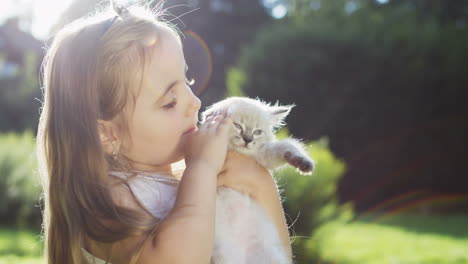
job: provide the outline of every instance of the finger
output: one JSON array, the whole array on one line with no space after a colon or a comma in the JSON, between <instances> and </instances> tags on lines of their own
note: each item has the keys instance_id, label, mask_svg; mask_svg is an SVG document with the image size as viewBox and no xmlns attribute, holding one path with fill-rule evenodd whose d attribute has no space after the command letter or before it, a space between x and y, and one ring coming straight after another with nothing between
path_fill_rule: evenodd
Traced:
<instances>
[{"instance_id":1,"label":"finger","mask_svg":"<svg viewBox=\"0 0 468 264\"><path fill-rule=\"evenodd\" d=\"M224 114L223 112L225 118L230 116L230 111L229 113L228 109L224 110Z\"/></svg>"},{"instance_id":2,"label":"finger","mask_svg":"<svg viewBox=\"0 0 468 264\"><path fill-rule=\"evenodd\" d=\"M205 119L204 123L205 123L213 119L214 117L215 116L211 115L209 117Z\"/></svg>"},{"instance_id":3,"label":"finger","mask_svg":"<svg viewBox=\"0 0 468 264\"><path fill-rule=\"evenodd\" d=\"M205 114L204 117L204 119L202 120L206 121L209 117L215 116L213 113L213 112L208 113L210 114Z\"/></svg>"},{"instance_id":4,"label":"finger","mask_svg":"<svg viewBox=\"0 0 468 264\"><path fill-rule=\"evenodd\" d=\"M210 117L212 115L215 116L219 115L225 117L227 112L227 109L221 109L216 111L215 111L209 114Z\"/></svg>"},{"instance_id":5,"label":"finger","mask_svg":"<svg viewBox=\"0 0 468 264\"><path fill-rule=\"evenodd\" d=\"M212 122L212 123L220 121L224 118L223 117L222 115L219 115L215 116Z\"/></svg>"},{"instance_id":6,"label":"finger","mask_svg":"<svg viewBox=\"0 0 468 264\"><path fill-rule=\"evenodd\" d=\"M215 132L219 124L219 122L221 119L221 117L219 116L215 116L217 117L214 117L208 126L208 129L213 132Z\"/></svg>"},{"instance_id":7,"label":"finger","mask_svg":"<svg viewBox=\"0 0 468 264\"><path fill-rule=\"evenodd\" d=\"M204 122L199 125L199 131L203 131L208 129L210 124L212 120L212 117L209 118L204 121Z\"/></svg>"},{"instance_id":8,"label":"finger","mask_svg":"<svg viewBox=\"0 0 468 264\"><path fill-rule=\"evenodd\" d=\"M227 109L223 109L221 110L217 112L216 111L216 115L218 115L222 117L222 118L226 118L228 115L229 117Z\"/></svg>"},{"instance_id":9,"label":"finger","mask_svg":"<svg viewBox=\"0 0 468 264\"><path fill-rule=\"evenodd\" d=\"M206 125L210 123L211 123L212 120L214 117L215 116L211 116L207 118L201 125L207 126Z\"/></svg>"},{"instance_id":10,"label":"finger","mask_svg":"<svg viewBox=\"0 0 468 264\"><path fill-rule=\"evenodd\" d=\"M217 131L216 130L217 125L218 127L218 123L220 119L220 117L219 116L215 116L212 118L208 121L207 120L206 130L207 130L211 132Z\"/></svg>"},{"instance_id":11,"label":"finger","mask_svg":"<svg viewBox=\"0 0 468 264\"><path fill-rule=\"evenodd\" d=\"M215 116L210 120L209 125L211 126L215 124L220 121L222 117L218 115Z\"/></svg>"},{"instance_id":12,"label":"finger","mask_svg":"<svg viewBox=\"0 0 468 264\"><path fill-rule=\"evenodd\" d=\"M221 124L226 125L231 125L233 123L233 119L229 116L224 116L221 121Z\"/></svg>"},{"instance_id":13,"label":"finger","mask_svg":"<svg viewBox=\"0 0 468 264\"><path fill-rule=\"evenodd\" d=\"M222 119L218 126L218 132L223 134L228 132L231 125L233 122L231 118L230 117L226 117Z\"/></svg>"}]
</instances>

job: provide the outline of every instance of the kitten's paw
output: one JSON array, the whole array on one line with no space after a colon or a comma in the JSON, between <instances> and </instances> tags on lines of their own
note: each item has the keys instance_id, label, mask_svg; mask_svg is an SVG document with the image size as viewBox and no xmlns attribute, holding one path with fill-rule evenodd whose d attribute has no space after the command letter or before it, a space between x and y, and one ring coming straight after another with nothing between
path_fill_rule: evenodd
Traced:
<instances>
[{"instance_id":1,"label":"kitten's paw","mask_svg":"<svg viewBox=\"0 0 468 264\"><path fill-rule=\"evenodd\" d=\"M289 151L286 151L284 155L285 160L292 166L298 169L304 174L311 174L313 170L313 164L312 160L307 157L299 156L300 155L295 155Z\"/></svg>"}]
</instances>

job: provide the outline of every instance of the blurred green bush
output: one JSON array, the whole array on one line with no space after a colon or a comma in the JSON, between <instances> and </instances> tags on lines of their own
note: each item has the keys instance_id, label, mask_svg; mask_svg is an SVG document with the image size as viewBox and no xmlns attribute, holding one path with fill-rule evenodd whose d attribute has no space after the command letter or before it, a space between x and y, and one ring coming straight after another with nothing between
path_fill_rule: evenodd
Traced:
<instances>
[{"instance_id":1,"label":"blurred green bush","mask_svg":"<svg viewBox=\"0 0 468 264\"><path fill-rule=\"evenodd\" d=\"M32 132L26 131L21 134L9 133L4 134L0 132L0 224L10 226L23 227L27 226L32 227L40 227L41 211L39 205L39 200L41 189L37 168L35 149L35 141Z\"/></svg>"},{"instance_id":2,"label":"blurred green bush","mask_svg":"<svg viewBox=\"0 0 468 264\"><path fill-rule=\"evenodd\" d=\"M382 119L384 131L396 125L381 116L401 114L416 121L432 117L432 113L457 113L463 103L461 96L468 82L468 77L465 73L468 41L467 28L450 24L440 24L434 19L429 18L423 19L410 9L402 8L376 9L364 7L351 14L340 12L334 4L322 1L324 6L319 11L303 16L289 17L264 26L256 35L252 43L243 47L237 65L228 70L226 83L228 95L245 95L275 102L279 97L284 104L296 103L296 111L308 114L289 117L288 127L295 135L312 140L324 134L334 138L333 144L342 139L342 135L333 137L332 133L346 133L351 126L358 128L367 119L372 125L363 126L361 132L366 143L369 128L377 126L375 119ZM332 9L325 7L332 5Z\"/></svg>"},{"instance_id":3,"label":"blurred green bush","mask_svg":"<svg viewBox=\"0 0 468 264\"><path fill-rule=\"evenodd\" d=\"M317 261L317 252L307 251L307 241L320 226L331 221L336 221L345 222L353 218L353 214L352 203L340 205L337 196L337 186L340 179L344 174L346 167L345 163L335 157L328 147L328 139L324 137L317 141L305 142L309 154L315 162L314 170L312 175L302 175L295 169L289 166L285 166L274 172L275 177L282 194L284 210L287 217L288 224L293 226L290 229L294 254L296 263L315 263L313 261ZM282 129L277 135L279 139L287 137L288 133L286 129Z\"/></svg>"}]
</instances>

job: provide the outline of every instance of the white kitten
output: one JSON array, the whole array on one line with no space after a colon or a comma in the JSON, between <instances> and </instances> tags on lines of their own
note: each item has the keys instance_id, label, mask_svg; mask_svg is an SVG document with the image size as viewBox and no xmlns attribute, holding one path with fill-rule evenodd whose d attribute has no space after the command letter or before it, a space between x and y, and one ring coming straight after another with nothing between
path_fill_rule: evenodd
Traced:
<instances>
[{"instance_id":1,"label":"white kitten","mask_svg":"<svg viewBox=\"0 0 468 264\"><path fill-rule=\"evenodd\" d=\"M303 145L296 139L290 138L278 141L274 135L274 131L284 125L284 118L289 114L291 109L294 105L281 106L277 104L272 106L261 101L245 97L231 97L214 104L202 113L203 122L208 116L227 111L230 116L233 120L233 126L230 132L230 136L229 149L254 157L258 163L268 169L274 169L286 163L288 163L299 170L302 174L311 174L313 169L313 161L308 155L304 149Z\"/></svg>"},{"instance_id":2,"label":"white kitten","mask_svg":"<svg viewBox=\"0 0 468 264\"><path fill-rule=\"evenodd\" d=\"M247 195L226 187L220 187L217 192L216 211L215 244L210 264L291 264L285 252L275 225L261 207ZM227 111L233 120L233 126L230 132L229 149L254 157L258 163L269 169L273 169L286 163L286 162L297 168L303 173L312 173L313 163L304 150L302 145L298 140L291 138L279 141L275 137L274 130L284 125L283 121L293 106L270 105L257 100L243 97L232 97L214 104L202 113L202 121L206 120L208 116Z\"/></svg>"}]
</instances>

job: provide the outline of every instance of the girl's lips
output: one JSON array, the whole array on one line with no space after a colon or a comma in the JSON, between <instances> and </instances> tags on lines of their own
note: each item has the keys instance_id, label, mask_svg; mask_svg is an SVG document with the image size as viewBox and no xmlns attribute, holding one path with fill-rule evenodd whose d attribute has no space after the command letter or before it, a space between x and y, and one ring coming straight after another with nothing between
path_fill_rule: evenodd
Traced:
<instances>
[{"instance_id":1,"label":"girl's lips","mask_svg":"<svg viewBox=\"0 0 468 264\"><path fill-rule=\"evenodd\" d=\"M184 133L183 135L186 135L196 133L194 132L198 131L198 127L195 126L191 128L185 132Z\"/></svg>"}]
</instances>

